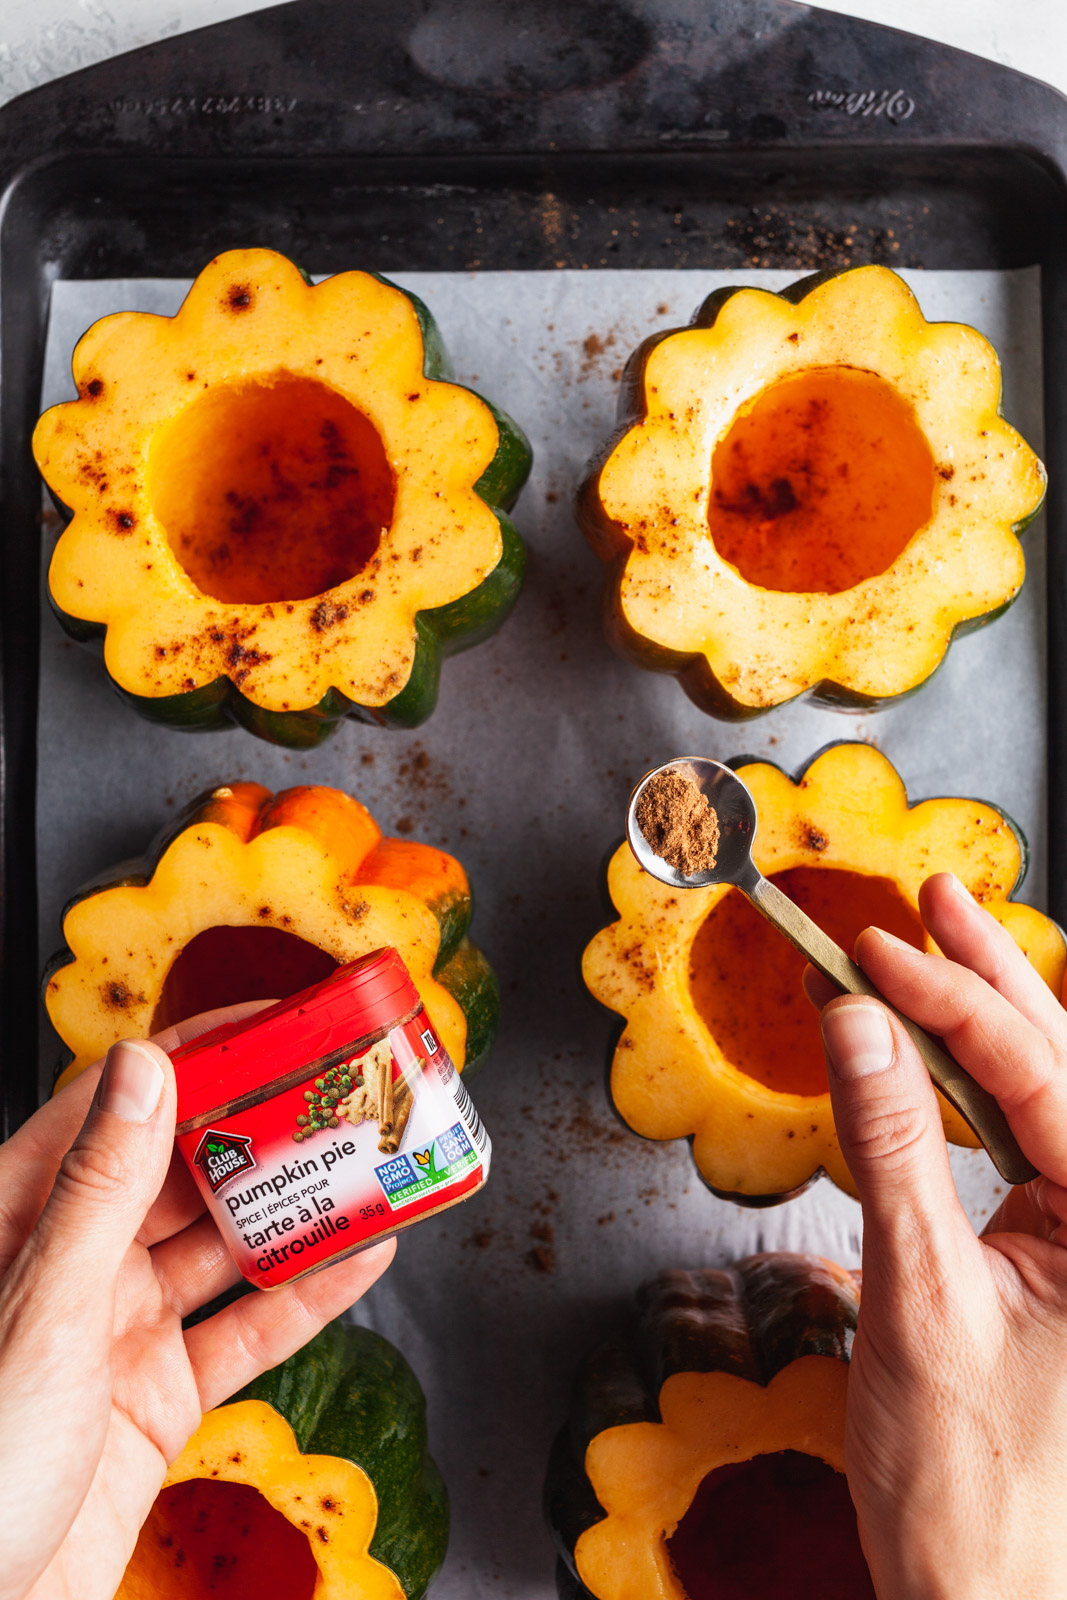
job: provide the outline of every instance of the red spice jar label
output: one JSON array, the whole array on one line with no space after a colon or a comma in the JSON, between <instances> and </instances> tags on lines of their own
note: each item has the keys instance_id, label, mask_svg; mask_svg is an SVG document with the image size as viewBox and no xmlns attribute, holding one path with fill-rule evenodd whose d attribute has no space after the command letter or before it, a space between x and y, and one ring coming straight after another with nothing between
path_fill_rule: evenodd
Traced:
<instances>
[{"instance_id":1,"label":"red spice jar label","mask_svg":"<svg viewBox=\"0 0 1067 1600\"><path fill-rule=\"evenodd\" d=\"M475 1193L487 1179L492 1148L465 1086L431 1024L399 956L390 949L343 968L324 983L237 1026L224 1027L174 1052L179 1100L177 1143L244 1277L263 1288L275 1288ZM247 1083L258 1064L258 1084Z\"/></svg>"}]
</instances>

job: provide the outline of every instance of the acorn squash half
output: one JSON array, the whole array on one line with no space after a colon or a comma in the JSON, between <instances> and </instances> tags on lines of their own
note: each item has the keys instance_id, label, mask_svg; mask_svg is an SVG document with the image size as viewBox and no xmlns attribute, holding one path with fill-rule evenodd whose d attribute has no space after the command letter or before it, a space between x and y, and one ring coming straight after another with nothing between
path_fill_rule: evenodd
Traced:
<instances>
[{"instance_id":1,"label":"acorn squash half","mask_svg":"<svg viewBox=\"0 0 1067 1600\"><path fill-rule=\"evenodd\" d=\"M204 1600L213 1595L250 1600L420 1600L444 1559L449 1529L448 1494L426 1447L425 1401L416 1378L400 1352L375 1332L335 1321L287 1361L208 1414L173 1465L141 1533L115 1600Z\"/></svg>"},{"instance_id":2,"label":"acorn squash half","mask_svg":"<svg viewBox=\"0 0 1067 1600\"><path fill-rule=\"evenodd\" d=\"M59 1081L60 1087L123 1037L145 1035L206 1009L250 999L283 998L327 977L334 968L383 946L394 946L407 965L442 1041L459 1070L469 1073L485 1060L499 1019L499 985L482 952L466 937L473 907L467 877L459 862L443 851L412 840L386 837L358 800L327 786L303 786L273 793L261 785L241 781L200 795L155 841L144 860L123 864L86 885L67 907L62 924L66 947L54 957L45 974L44 997L49 1016L72 1058Z\"/></svg>"},{"instance_id":3,"label":"acorn squash half","mask_svg":"<svg viewBox=\"0 0 1067 1600\"><path fill-rule=\"evenodd\" d=\"M291 262L270 251L254 248L221 254L202 271L175 317L125 312L101 319L81 338L72 361L80 399L50 408L37 424L33 450L45 481L72 517L54 552L47 582L59 618L78 639L103 638L106 668L121 696L148 719L190 731L236 723L275 743L306 747L322 742L345 716L394 726L413 727L434 710L442 657L477 643L498 628L518 596L526 558L507 514L531 468L530 446L515 424L486 400L451 380L446 352L431 314L419 300L377 275L351 270L313 286Z\"/></svg>"},{"instance_id":4,"label":"acorn squash half","mask_svg":"<svg viewBox=\"0 0 1067 1600\"><path fill-rule=\"evenodd\" d=\"M717 1600L742 1594L756 1600L874 1600L843 1468L848 1363L858 1315L859 1281L830 1261L782 1252L749 1257L727 1270L666 1271L638 1291L635 1322L584 1360L575 1379L568 1423L554 1443L546 1484L545 1510L560 1553L556 1579L560 1600Z\"/></svg>"},{"instance_id":5,"label":"acorn squash half","mask_svg":"<svg viewBox=\"0 0 1067 1600\"><path fill-rule=\"evenodd\" d=\"M1024 557L1016 535L1041 508L1045 471L1032 450L1002 418L1000 364L990 344L970 326L926 322L911 290L888 267L868 266L807 278L779 294L756 288L727 288L708 297L689 326L646 339L628 363L620 397L620 430L592 465L578 500L578 521L606 567L605 623L612 643L637 664L674 674L700 707L728 720L752 717L809 691L826 704L866 708L917 689L940 664L954 634L984 624L1010 604L1024 580Z\"/></svg>"},{"instance_id":6,"label":"acorn squash half","mask_svg":"<svg viewBox=\"0 0 1067 1600\"><path fill-rule=\"evenodd\" d=\"M713 1192L742 1204L767 1205L789 1198L825 1171L844 1191L856 1193L836 1136L816 1013L801 991L803 959L736 889L725 886L677 891L643 872L625 843L613 854L607 886L620 918L595 936L585 951L582 973L593 996L626 1020L610 1066L610 1092L618 1113L635 1132L652 1139L690 1138L698 1171ZM887 758L866 743L838 743L821 752L795 780L770 762L733 762L754 796L758 818L753 854L757 865L847 950L864 927L875 924L920 947L932 949L918 914L918 889L934 872L952 871L1007 930L1057 995L1064 980L1067 946L1057 925L1032 907L1010 900L1025 874L1025 846L1009 817L990 804L963 798L937 798L909 805L903 782ZM941 1101L946 1136L955 1144L976 1147L975 1137L956 1109Z\"/></svg>"}]
</instances>

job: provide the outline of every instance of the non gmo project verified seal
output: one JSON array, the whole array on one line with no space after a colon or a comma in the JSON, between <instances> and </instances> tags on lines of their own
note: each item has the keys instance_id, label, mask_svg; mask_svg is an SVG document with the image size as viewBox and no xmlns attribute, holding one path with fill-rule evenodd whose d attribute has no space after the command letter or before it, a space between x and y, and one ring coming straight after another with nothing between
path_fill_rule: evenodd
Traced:
<instances>
[{"instance_id":1,"label":"non gmo project verified seal","mask_svg":"<svg viewBox=\"0 0 1067 1600\"><path fill-rule=\"evenodd\" d=\"M421 1194L449 1181L474 1163L477 1158L462 1124L458 1123L435 1138L426 1148L399 1155L375 1168L375 1173L392 1209L400 1208Z\"/></svg>"}]
</instances>

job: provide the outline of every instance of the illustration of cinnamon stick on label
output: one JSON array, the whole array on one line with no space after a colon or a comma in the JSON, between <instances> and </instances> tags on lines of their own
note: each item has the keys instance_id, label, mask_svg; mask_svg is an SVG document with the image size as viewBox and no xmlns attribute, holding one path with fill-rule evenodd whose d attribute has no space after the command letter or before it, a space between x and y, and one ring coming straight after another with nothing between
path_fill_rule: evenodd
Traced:
<instances>
[{"instance_id":1,"label":"illustration of cinnamon stick on label","mask_svg":"<svg viewBox=\"0 0 1067 1600\"><path fill-rule=\"evenodd\" d=\"M410 1083L402 1071L398 1082L394 1085L392 1114L388 1126L382 1126L378 1147L383 1154L394 1154L399 1150L414 1102L414 1093ZM413 1064L415 1074L421 1073L425 1066L425 1060L419 1056Z\"/></svg>"},{"instance_id":2,"label":"illustration of cinnamon stick on label","mask_svg":"<svg viewBox=\"0 0 1067 1600\"><path fill-rule=\"evenodd\" d=\"M394 1096L393 1060L391 1051L388 1060L381 1063L378 1076L379 1095L378 1112L378 1120L380 1132L386 1132L392 1127Z\"/></svg>"}]
</instances>

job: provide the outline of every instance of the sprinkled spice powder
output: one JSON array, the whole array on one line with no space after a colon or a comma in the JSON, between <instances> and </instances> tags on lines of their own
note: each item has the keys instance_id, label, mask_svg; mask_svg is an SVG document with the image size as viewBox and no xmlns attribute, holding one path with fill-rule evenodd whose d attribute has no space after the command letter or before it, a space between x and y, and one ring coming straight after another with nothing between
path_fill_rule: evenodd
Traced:
<instances>
[{"instance_id":1,"label":"sprinkled spice powder","mask_svg":"<svg viewBox=\"0 0 1067 1600\"><path fill-rule=\"evenodd\" d=\"M639 829L655 854L685 876L710 871L717 862L720 831L717 815L690 772L676 767L657 773L646 785L637 804L636 819Z\"/></svg>"}]
</instances>

